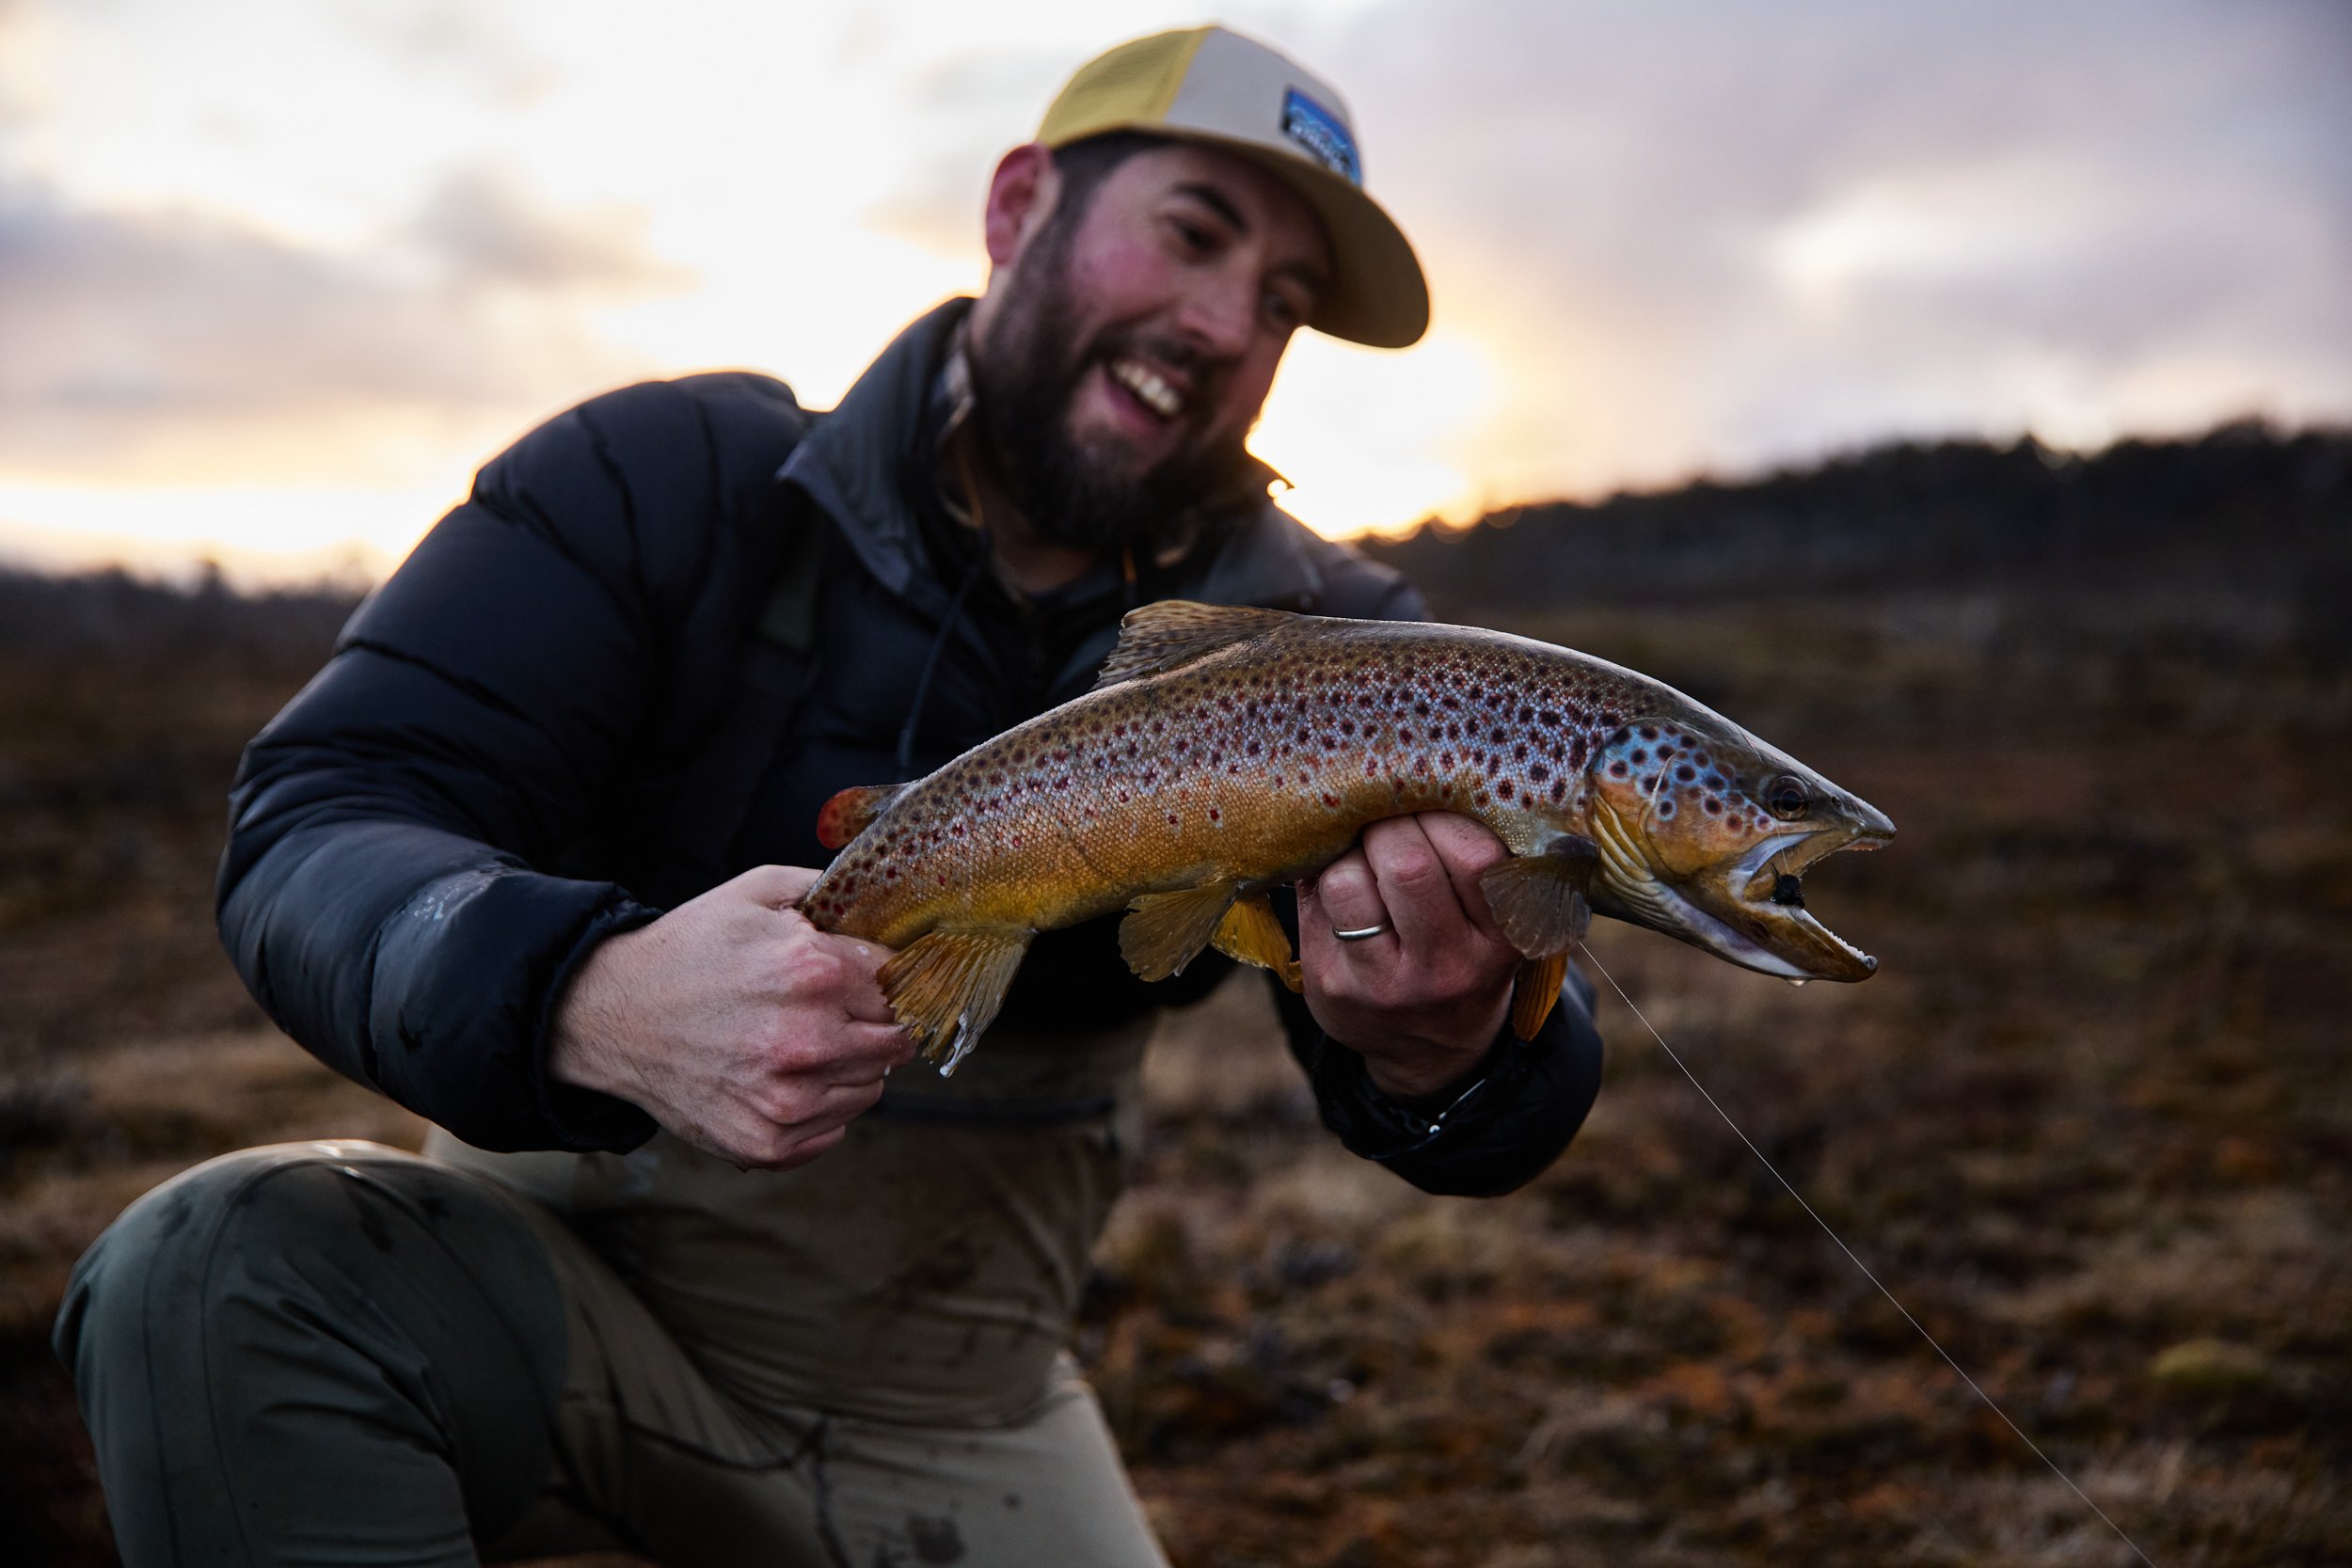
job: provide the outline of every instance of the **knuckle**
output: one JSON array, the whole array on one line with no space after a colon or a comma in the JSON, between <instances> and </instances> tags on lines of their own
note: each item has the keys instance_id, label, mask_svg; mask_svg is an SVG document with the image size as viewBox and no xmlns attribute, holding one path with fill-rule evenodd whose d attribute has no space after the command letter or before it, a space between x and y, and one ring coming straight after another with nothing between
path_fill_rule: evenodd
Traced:
<instances>
[{"instance_id":1,"label":"knuckle","mask_svg":"<svg viewBox=\"0 0 2352 1568\"><path fill-rule=\"evenodd\" d=\"M788 991L795 993L822 994L839 989L843 981L842 967L838 958L826 944L812 939L792 942L780 967L780 977Z\"/></svg>"},{"instance_id":2,"label":"knuckle","mask_svg":"<svg viewBox=\"0 0 2352 1568\"><path fill-rule=\"evenodd\" d=\"M1384 869L1388 877L1400 886L1418 892L1445 879L1444 866L1422 843L1397 846L1388 856Z\"/></svg>"},{"instance_id":3,"label":"knuckle","mask_svg":"<svg viewBox=\"0 0 2352 1568\"><path fill-rule=\"evenodd\" d=\"M798 1126L809 1119L814 1108L808 1092L797 1082L787 1081L771 1086L754 1098L754 1107L771 1128L787 1129Z\"/></svg>"}]
</instances>

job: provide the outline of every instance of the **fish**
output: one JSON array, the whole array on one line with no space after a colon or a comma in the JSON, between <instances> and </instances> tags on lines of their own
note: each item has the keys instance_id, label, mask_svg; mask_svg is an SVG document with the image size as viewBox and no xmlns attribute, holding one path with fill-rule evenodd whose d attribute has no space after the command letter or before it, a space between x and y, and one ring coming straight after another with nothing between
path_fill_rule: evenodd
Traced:
<instances>
[{"instance_id":1,"label":"fish","mask_svg":"<svg viewBox=\"0 0 2352 1568\"><path fill-rule=\"evenodd\" d=\"M1557 999L1568 955L1596 912L1670 935L1748 969L1795 981L1867 979L1878 960L1832 932L1804 904L1802 877L1826 854L1883 847L1896 832L1886 815L1671 686L1586 654L1506 633L1442 624L1355 620L1166 599L1131 611L1091 690L975 747L919 781L841 790L819 812L818 839L837 853L798 904L814 927L894 949L878 973L883 994L924 1054L950 1073L985 1034L1035 934L1122 910L1121 956L1147 981L1173 976L1209 947L1301 986L1299 965L1267 894L1329 865L1375 820L1426 811L1456 811L1486 825L1510 852L1480 879L1499 928L1522 957L1510 1016L1515 1033L1532 1038Z\"/></svg>"}]
</instances>

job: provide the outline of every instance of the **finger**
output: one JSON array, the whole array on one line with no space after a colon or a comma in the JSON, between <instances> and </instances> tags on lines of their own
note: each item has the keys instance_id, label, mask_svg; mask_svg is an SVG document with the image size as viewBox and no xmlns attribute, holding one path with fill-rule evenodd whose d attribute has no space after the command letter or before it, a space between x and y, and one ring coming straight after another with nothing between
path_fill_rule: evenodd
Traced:
<instances>
[{"instance_id":1,"label":"finger","mask_svg":"<svg viewBox=\"0 0 2352 1568\"><path fill-rule=\"evenodd\" d=\"M1494 942L1505 940L1489 906L1480 879L1487 869L1509 856L1506 848L1496 835L1478 821L1454 812L1425 813L1416 818L1446 871L1458 903L1470 922Z\"/></svg>"},{"instance_id":2,"label":"finger","mask_svg":"<svg viewBox=\"0 0 2352 1568\"><path fill-rule=\"evenodd\" d=\"M1312 897L1331 933L1388 925L1389 915L1380 895L1374 872L1361 849L1350 849L1317 878Z\"/></svg>"},{"instance_id":3,"label":"finger","mask_svg":"<svg viewBox=\"0 0 2352 1568\"><path fill-rule=\"evenodd\" d=\"M912 1057L914 1047L907 1030L896 1022L852 1022L845 1025L837 1040L838 1049L825 1069L827 1081L841 1083L878 1082L888 1070Z\"/></svg>"},{"instance_id":4,"label":"finger","mask_svg":"<svg viewBox=\"0 0 2352 1568\"><path fill-rule=\"evenodd\" d=\"M889 1024L897 1022L896 1015L887 1001L879 980L879 970L893 956L892 950L876 943L850 938L822 938L846 969L842 989L844 1009L851 1020Z\"/></svg>"},{"instance_id":5,"label":"finger","mask_svg":"<svg viewBox=\"0 0 2352 1568\"><path fill-rule=\"evenodd\" d=\"M821 874L805 866L762 865L741 873L729 885L755 902L780 911L793 907Z\"/></svg>"},{"instance_id":6,"label":"finger","mask_svg":"<svg viewBox=\"0 0 2352 1568\"><path fill-rule=\"evenodd\" d=\"M1373 824L1364 834L1364 853L1377 884L1378 895L1394 925L1399 940L1407 952L1443 950L1462 942L1471 930L1443 863L1417 817L1398 817Z\"/></svg>"}]
</instances>

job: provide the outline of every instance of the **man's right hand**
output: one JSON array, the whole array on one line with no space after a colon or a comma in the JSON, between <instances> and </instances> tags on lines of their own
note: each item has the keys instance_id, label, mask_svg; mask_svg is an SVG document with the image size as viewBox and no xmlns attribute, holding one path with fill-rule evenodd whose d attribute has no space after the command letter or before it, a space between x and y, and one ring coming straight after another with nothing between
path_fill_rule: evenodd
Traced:
<instances>
[{"instance_id":1,"label":"man's right hand","mask_svg":"<svg viewBox=\"0 0 2352 1568\"><path fill-rule=\"evenodd\" d=\"M878 1101L887 1070L913 1055L913 1045L880 991L875 974L891 954L878 944L818 931L792 907L818 875L804 868L768 866L747 872L644 927L605 941L584 961L558 1003L549 1046L548 1070L560 1082L617 1096L638 1105L676 1136L740 1165L786 1170L813 1159L841 1140L847 1123Z\"/></svg>"}]
</instances>

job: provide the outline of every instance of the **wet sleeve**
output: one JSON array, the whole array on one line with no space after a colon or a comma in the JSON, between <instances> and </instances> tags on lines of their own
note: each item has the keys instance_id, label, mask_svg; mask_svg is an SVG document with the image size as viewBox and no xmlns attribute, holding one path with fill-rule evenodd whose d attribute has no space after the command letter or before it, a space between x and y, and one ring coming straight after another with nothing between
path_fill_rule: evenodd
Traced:
<instances>
[{"instance_id":1,"label":"wet sleeve","mask_svg":"<svg viewBox=\"0 0 2352 1568\"><path fill-rule=\"evenodd\" d=\"M1322 1033L1303 1000L1277 983L1274 991L1292 1051L1310 1079L1323 1121L1353 1153L1386 1165L1422 1190L1444 1196L1496 1196L1522 1186L1556 1160L1577 1132L1599 1090L1603 1047L1593 1019L1593 991L1590 982L1572 964L1560 1002L1534 1039L1520 1041L1506 1025L1476 1069L1438 1095L1408 1101L1392 1100L1372 1084L1360 1055Z\"/></svg>"},{"instance_id":2,"label":"wet sleeve","mask_svg":"<svg viewBox=\"0 0 2352 1568\"><path fill-rule=\"evenodd\" d=\"M251 991L279 1026L329 1065L483 1148L624 1149L652 1135L654 1121L628 1102L552 1082L542 1066L552 1005L576 968L604 938L655 918L619 885L547 872L596 819L644 724L660 630L636 536L646 486L667 483L691 505L698 458L681 449L670 470L633 468L625 430L635 388L559 416L485 467L469 499L444 518L351 621L327 664L246 749L231 796L230 837L215 893L222 939Z\"/></svg>"}]
</instances>

